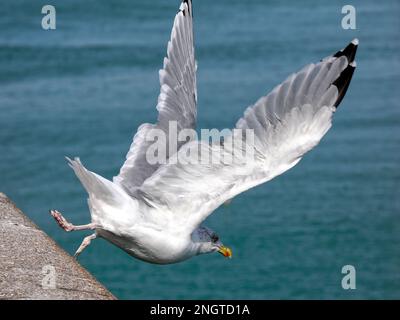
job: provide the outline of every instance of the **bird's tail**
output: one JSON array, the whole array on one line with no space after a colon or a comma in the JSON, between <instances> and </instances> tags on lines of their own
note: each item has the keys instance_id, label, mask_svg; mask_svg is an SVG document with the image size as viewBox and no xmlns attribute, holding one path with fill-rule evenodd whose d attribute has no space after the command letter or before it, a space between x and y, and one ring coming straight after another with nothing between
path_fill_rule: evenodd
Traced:
<instances>
[{"instance_id":1,"label":"bird's tail","mask_svg":"<svg viewBox=\"0 0 400 320\"><path fill-rule=\"evenodd\" d=\"M117 206L122 203L126 196L120 188L112 182L104 178L97 174L86 169L81 162L79 158L75 158L72 161L70 158L66 157L69 165L74 171L76 175L88 193L90 199L94 198L105 202L110 205Z\"/></svg>"}]
</instances>

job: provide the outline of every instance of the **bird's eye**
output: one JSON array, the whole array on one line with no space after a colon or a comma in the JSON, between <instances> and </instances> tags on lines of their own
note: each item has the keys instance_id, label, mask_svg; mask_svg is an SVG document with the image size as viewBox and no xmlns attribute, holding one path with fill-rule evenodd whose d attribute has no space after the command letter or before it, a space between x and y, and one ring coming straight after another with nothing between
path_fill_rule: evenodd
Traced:
<instances>
[{"instance_id":1,"label":"bird's eye","mask_svg":"<svg viewBox=\"0 0 400 320\"><path fill-rule=\"evenodd\" d=\"M214 243L218 241L219 239L218 235L214 234L211 236L212 243L213 241Z\"/></svg>"}]
</instances>

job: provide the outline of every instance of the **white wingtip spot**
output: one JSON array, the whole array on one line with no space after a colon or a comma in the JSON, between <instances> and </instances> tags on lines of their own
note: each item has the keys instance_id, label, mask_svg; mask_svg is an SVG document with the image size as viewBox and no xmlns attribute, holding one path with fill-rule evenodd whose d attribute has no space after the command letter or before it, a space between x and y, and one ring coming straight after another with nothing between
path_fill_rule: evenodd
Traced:
<instances>
[{"instance_id":1,"label":"white wingtip spot","mask_svg":"<svg viewBox=\"0 0 400 320\"><path fill-rule=\"evenodd\" d=\"M359 44L359 42L358 38L356 38L352 40L352 44L357 45Z\"/></svg>"},{"instance_id":2,"label":"white wingtip spot","mask_svg":"<svg viewBox=\"0 0 400 320\"><path fill-rule=\"evenodd\" d=\"M354 61L349 64L349 65L355 68L356 68L357 64L356 61Z\"/></svg>"}]
</instances>

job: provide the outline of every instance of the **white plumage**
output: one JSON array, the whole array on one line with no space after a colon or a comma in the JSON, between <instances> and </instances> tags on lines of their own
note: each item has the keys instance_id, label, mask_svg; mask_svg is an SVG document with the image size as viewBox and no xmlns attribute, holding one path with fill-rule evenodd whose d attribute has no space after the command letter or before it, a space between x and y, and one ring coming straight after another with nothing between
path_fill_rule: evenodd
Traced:
<instances>
[{"instance_id":1,"label":"white plumage","mask_svg":"<svg viewBox=\"0 0 400 320\"><path fill-rule=\"evenodd\" d=\"M166 164L148 164L146 153L151 143L144 138L152 129L159 129L169 134L169 121L177 121L178 131L186 129L195 129L197 112L196 65L193 42L192 2L187 0L182 2L174 23L163 68L159 73L161 87L157 108L159 114L157 123L140 126L118 176L112 182L86 169L78 158L68 161L88 193L92 222L84 226L75 226L67 222L57 210L50 211L59 224L67 231L87 229L96 230L93 235L85 238L77 253L81 252L97 235L105 238L135 257L148 262L163 264L182 261L198 254L218 251L226 256L231 256L230 250L222 244L215 233L201 224L218 207L238 194L278 176L298 163L303 155L317 145L330 128L333 115L346 92L356 65L354 59L358 43L356 38L344 49L318 63L309 65L289 77L268 94L246 109L244 115L236 124L236 129L253 130L255 139L250 145L243 133L233 133L225 138L223 144L210 144L204 141L178 142L178 152L170 155ZM176 161L182 154L199 160L186 163ZM204 163L200 160L205 154L213 156L220 161ZM253 152L251 157L242 153L244 148L250 148ZM227 163L225 157L235 160Z\"/></svg>"}]
</instances>

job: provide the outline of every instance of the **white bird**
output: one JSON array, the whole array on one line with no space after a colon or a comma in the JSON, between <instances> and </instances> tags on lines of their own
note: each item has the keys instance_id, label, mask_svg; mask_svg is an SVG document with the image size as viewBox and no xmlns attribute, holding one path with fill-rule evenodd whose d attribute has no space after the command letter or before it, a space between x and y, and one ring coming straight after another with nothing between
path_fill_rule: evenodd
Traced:
<instances>
[{"instance_id":1,"label":"white bird","mask_svg":"<svg viewBox=\"0 0 400 320\"><path fill-rule=\"evenodd\" d=\"M354 39L347 47L315 64L310 64L290 76L267 95L245 110L244 116L236 123L236 129L251 129L254 133L254 142L249 144L244 135L239 136L234 134L225 138L223 143L211 143L203 141L178 142L178 152L169 157L166 164L149 164L145 155L151 143L145 137L152 129L159 129L168 134L170 121L177 121L178 131L195 128L197 111L196 67L193 39L193 23L192 4L190 0L183 0L175 19L163 68L159 73L161 86L157 108L159 113L157 124L142 124L138 130L119 174L110 181L86 169L78 158L67 160L88 193L88 203L91 215L91 223L79 226L72 225L56 210L49 211L65 231L92 229L95 233L85 238L76 252L76 256L99 235L119 247L134 257L150 263L167 264L179 262L203 253L218 252L231 258L231 250L223 245L216 233L202 224L214 210L240 193L270 180L296 165L305 153L315 147L330 128L333 115L346 92L356 66L354 59L359 40ZM203 150L209 155L230 156L237 159L245 146L254 152L253 157L244 157L245 163L226 163L222 161L211 163L199 161L191 163L172 161L191 150L189 157L204 156ZM243 140L244 147L229 144L234 138Z\"/></svg>"}]
</instances>

